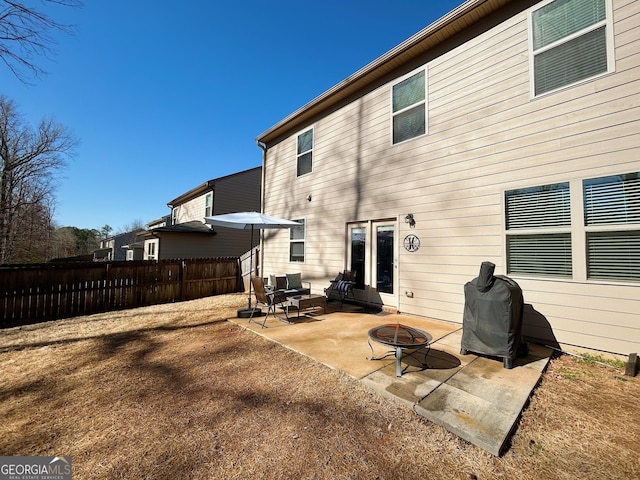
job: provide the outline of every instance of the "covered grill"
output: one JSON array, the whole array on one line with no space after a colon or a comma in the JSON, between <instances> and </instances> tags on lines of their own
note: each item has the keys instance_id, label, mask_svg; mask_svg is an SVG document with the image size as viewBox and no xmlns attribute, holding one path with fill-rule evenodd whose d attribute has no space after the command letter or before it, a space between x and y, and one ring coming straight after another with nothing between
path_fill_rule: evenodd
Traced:
<instances>
[{"instance_id":1,"label":"covered grill","mask_svg":"<svg viewBox=\"0 0 640 480\"><path fill-rule=\"evenodd\" d=\"M465 296L465 304L463 318L463 331L461 345L461 354L465 355L469 352L492 356L503 357L504 368L512 368L514 359L520 354L526 354L527 347L522 340L523 298L522 291L516 282L505 276L494 276L495 265L490 262L483 262L478 277L465 284L464 288Z\"/></svg>"}]
</instances>

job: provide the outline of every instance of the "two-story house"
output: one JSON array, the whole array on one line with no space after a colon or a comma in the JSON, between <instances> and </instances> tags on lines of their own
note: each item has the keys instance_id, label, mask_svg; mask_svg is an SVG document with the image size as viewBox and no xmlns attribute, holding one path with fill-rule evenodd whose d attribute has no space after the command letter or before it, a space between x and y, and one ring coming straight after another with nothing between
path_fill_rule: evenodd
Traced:
<instances>
[{"instance_id":1,"label":"two-story house","mask_svg":"<svg viewBox=\"0 0 640 480\"><path fill-rule=\"evenodd\" d=\"M240 256L249 250L250 232L231 229L213 229L204 223L204 217L213 215L243 211L259 211L261 195L262 167L257 167L207 181L184 193L169 202L170 215L148 223L144 244L144 260L156 260L182 258L202 258L232 256Z\"/></svg>"},{"instance_id":2,"label":"two-story house","mask_svg":"<svg viewBox=\"0 0 640 480\"><path fill-rule=\"evenodd\" d=\"M142 228L131 231L117 234L100 241L100 247L93 252L93 261L113 261L138 260L142 260L142 238L145 232Z\"/></svg>"},{"instance_id":3,"label":"two-story house","mask_svg":"<svg viewBox=\"0 0 640 480\"><path fill-rule=\"evenodd\" d=\"M256 139L263 152L263 212L305 223L304 234L276 231L263 241L264 271L302 271L318 293L343 268L357 272L356 299L407 313L462 323L465 283L477 276L482 261L496 263L496 274L507 274L521 286L525 300L524 334L530 339L624 354L640 350L640 50L640 2L629 0L469 0L274 125Z\"/></svg>"}]
</instances>

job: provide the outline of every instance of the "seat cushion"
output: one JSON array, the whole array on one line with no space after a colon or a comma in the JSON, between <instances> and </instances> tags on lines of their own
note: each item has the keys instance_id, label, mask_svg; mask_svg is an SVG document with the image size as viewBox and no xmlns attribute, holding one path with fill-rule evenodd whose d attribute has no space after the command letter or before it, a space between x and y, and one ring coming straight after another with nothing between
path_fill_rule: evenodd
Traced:
<instances>
[{"instance_id":1,"label":"seat cushion","mask_svg":"<svg viewBox=\"0 0 640 480\"><path fill-rule=\"evenodd\" d=\"M301 273L296 273L294 274L286 274L287 282L287 289L297 289L302 288Z\"/></svg>"},{"instance_id":2,"label":"seat cushion","mask_svg":"<svg viewBox=\"0 0 640 480\"><path fill-rule=\"evenodd\" d=\"M336 286L336 290L341 293L345 293L349 292L352 288L353 287L353 283L352 282L344 281L341 280L337 282Z\"/></svg>"}]
</instances>

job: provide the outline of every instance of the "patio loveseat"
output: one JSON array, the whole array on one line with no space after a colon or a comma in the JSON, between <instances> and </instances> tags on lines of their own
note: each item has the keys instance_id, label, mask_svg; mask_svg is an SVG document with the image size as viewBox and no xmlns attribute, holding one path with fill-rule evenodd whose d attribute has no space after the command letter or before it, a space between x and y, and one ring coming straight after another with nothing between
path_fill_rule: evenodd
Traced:
<instances>
[{"instance_id":1,"label":"patio loveseat","mask_svg":"<svg viewBox=\"0 0 640 480\"><path fill-rule=\"evenodd\" d=\"M311 288L311 283L306 281L302 281L301 277L301 273L293 273L291 274L286 274L282 276L271 275L267 281L267 288L277 292L283 293L287 296L304 295L310 294ZM304 283L307 286L303 286Z\"/></svg>"}]
</instances>

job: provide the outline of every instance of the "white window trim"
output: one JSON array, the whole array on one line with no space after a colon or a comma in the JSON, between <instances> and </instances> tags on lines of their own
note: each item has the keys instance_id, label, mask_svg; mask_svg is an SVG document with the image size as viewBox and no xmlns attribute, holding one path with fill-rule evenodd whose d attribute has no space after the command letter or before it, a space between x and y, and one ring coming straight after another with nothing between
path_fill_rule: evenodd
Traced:
<instances>
[{"instance_id":1,"label":"white window trim","mask_svg":"<svg viewBox=\"0 0 640 480\"><path fill-rule=\"evenodd\" d=\"M390 146L395 146L402 145L414 140L425 137L429 134L429 104L428 100L429 94L429 87L428 66L424 65L408 73L403 76L396 79L390 84L389 93L389 110L390 114L389 137ZM394 125L393 119L396 115L416 106L421 103L425 104L425 133L397 143L393 143ZM393 112L393 87L408 78L420 72L420 71L424 71L425 77L425 99L421 102L417 102L397 112Z\"/></svg>"},{"instance_id":2,"label":"white window trim","mask_svg":"<svg viewBox=\"0 0 640 480\"><path fill-rule=\"evenodd\" d=\"M561 44L583 35L604 25L606 34L607 62L607 71L601 73L591 77L536 95L535 90L534 54L533 39L533 13L556 0L548 0L529 9L527 17L528 39L529 67L530 100L539 98L592 81L615 72L615 50L613 28L613 13L612 0L605 0L606 16L605 20L584 29L546 46L539 49L536 53L543 52Z\"/></svg>"},{"instance_id":3,"label":"white window trim","mask_svg":"<svg viewBox=\"0 0 640 480\"><path fill-rule=\"evenodd\" d=\"M303 229L303 239L291 239L289 234L288 263L300 265L306 263L306 237L307 221L306 217L300 217L292 220L295 221L304 220ZM294 243L303 243L303 261L297 261L291 260L291 245Z\"/></svg>"},{"instance_id":4,"label":"white window trim","mask_svg":"<svg viewBox=\"0 0 640 480\"><path fill-rule=\"evenodd\" d=\"M203 216L211 216L213 213L213 194L214 193L210 192L205 194L204 203L205 215ZM207 199L209 199L209 205L207 205ZM209 211L211 212L207 213L207 209L211 210Z\"/></svg>"},{"instance_id":5,"label":"white window trim","mask_svg":"<svg viewBox=\"0 0 640 480\"><path fill-rule=\"evenodd\" d=\"M606 231L638 231L637 225L621 225L585 226L584 221L583 180L621 174L617 170L616 172L592 175L586 175L582 177L568 180L571 206L571 226L549 229L542 228L534 229L520 229L515 233L506 229L506 206L505 195L507 191L544 185L567 182L567 180L560 179L536 184L529 183L510 186L501 190L502 218L502 249L503 265L508 266L507 235L558 233L569 232L571 236L572 260L572 277L540 276L506 272L511 277L515 279L534 280L554 282L573 283L601 285L612 285L629 286L640 285L640 282L610 279L588 278L587 271L587 234L591 232Z\"/></svg>"},{"instance_id":6,"label":"white window trim","mask_svg":"<svg viewBox=\"0 0 640 480\"><path fill-rule=\"evenodd\" d=\"M295 151L296 161L295 165L296 169L296 178L300 178L309 175L313 173L315 162L315 152L314 154L316 138L315 133L315 124L298 132L295 136ZM306 151L302 154L299 154L297 150L298 146L298 142L299 136L310 131L312 132L312 142L311 149ZM311 154L311 171L300 175L298 175L298 163L299 157L310 152Z\"/></svg>"},{"instance_id":7,"label":"white window trim","mask_svg":"<svg viewBox=\"0 0 640 480\"><path fill-rule=\"evenodd\" d=\"M572 276L539 275L520 273L506 272L509 276L514 278L537 279L547 281L573 281L576 277L576 265L575 242L573 226L575 219L574 199L572 195L573 185L571 181L563 180L559 180L533 184L529 183L505 188L501 191L502 219L502 224L503 232L502 239L503 263L507 271L509 263L508 246L508 237L562 234L569 234L571 237L571 242L572 254L571 258ZM506 208L507 210L506 193L509 191L565 183L569 183L569 195L571 218L571 225L546 227L507 229Z\"/></svg>"}]
</instances>

